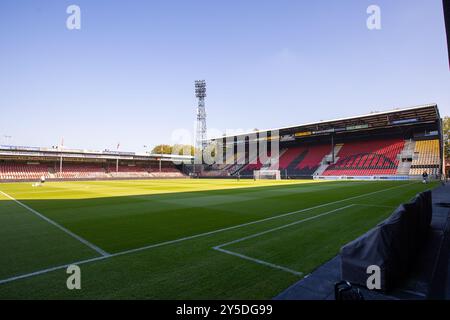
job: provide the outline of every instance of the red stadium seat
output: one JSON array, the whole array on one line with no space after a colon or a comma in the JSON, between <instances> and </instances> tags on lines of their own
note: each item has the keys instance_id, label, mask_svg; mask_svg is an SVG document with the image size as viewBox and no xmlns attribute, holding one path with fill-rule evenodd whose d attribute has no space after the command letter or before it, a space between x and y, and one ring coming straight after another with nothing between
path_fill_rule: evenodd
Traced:
<instances>
[{"instance_id":1,"label":"red stadium seat","mask_svg":"<svg viewBox=\"0 0 450 320\"><path fill-rule=\"evenodd\" d=\"M360 176L383 175L395 175L399 164L397 156L402 150L404 146L404 140L400 139L384 139L382 140L372 140L349 142L345 143L337 155L338 159L336 163L329 166L323 173L324 176Z\"/></svg>"}]
</instances>

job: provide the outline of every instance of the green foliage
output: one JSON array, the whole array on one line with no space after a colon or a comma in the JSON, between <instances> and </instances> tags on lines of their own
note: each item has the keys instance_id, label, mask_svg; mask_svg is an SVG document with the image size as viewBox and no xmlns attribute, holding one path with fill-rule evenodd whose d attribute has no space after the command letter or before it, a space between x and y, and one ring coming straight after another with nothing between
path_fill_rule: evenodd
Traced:
<instances>
[{"instance_id":1,"label":"green foliage","mask_svg":"<svg viewBox=\"0 0 450 320\"><path fill-rule=\"evenodd\" d=\"M187 145L175 144L173 147L172 153L174 154L183 155L189 155L194 156L195 152L195 147L191 145Z\"/></svg>"},{"instance_id":2,"label":"green foliage","mask_svg":"<svg viewBox=\"0 0 450 320\"><path fill-rule=\"evenodd\" d=\"M151 152L151 153L156 154L170 154L185 155L189 155L193 156L195 152L195 150L194 146L190 145L186 145L176 144L172 146L173 145L167 145L161 144L163 145L158 145L153 148Z\"/></svg>"},{"instance_id":3,"label":"green foliage","mask_svg":"<svg viewBox=\"0 0 450 320\"><path fill-rule=\"evenodd\" d=\"M445 156L446 158L450 158L450 116L449 118L448 116L443 118L443 131L445 146L445 152L444 150Z\"/></svg>"},{"instance_id":4,"label":"green foliage","mask_svg":"<svg viewBox=\"0 0 450 320\"><path fill-rule=\"evenodd\" d=\"M151 153L156 154L172 154L172 146L163 144L162 145L158 145L153 148L151 152Z\"/></svg>"}]
</instances>

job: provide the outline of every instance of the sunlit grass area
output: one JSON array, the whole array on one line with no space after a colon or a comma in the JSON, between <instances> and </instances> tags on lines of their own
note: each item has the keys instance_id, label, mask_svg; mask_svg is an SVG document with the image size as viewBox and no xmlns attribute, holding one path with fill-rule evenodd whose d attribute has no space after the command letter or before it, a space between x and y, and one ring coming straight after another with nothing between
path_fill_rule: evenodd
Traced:
<instances>
[{"instance_id":1,"label":"sunlit grass area","mask_svg":"<svg viewBox=\"0 0 450 320\"><path fill-rule=\"evenodd\" d=\"M413 182L368 182L360 181L342 182L223 180L184 179L178 180L99 181L91 182L53 182L34 188L31 183L0 184L0 298L87 298L218 299L240 298L244 299L271 298L337 254L340 247L366 231L391 214L395 207L411 198L419 192L434 186ZM65 266L73 263L79 265L82 273L82 290L68 290L66 286L67 275ZM226 252L236 253L252 259L246 259ZM267 262L277 268L256 261Z\"/></svg>"}]
</instances>

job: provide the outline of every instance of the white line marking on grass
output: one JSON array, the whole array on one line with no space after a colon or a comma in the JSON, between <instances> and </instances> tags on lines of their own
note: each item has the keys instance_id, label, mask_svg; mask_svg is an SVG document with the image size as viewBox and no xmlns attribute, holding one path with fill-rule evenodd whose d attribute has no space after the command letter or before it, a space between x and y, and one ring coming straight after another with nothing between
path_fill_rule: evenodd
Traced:
<instances>
[{"instance_id":1,"label":"white line marking on grass","mask_svg":"<svg viewBox=\"0 0 450 320\"><path fill-rule=\"evenodd\" d=\"M241 254L227 250L217 247L213 248L213 249L223 253L241 258L247 260L276 269L277 269L293 274L297 276L301 276L304 274L301 272L297 271L278 265L269 262L254 258Z\"/></svg>"},{"instance_id":2,"label":"white line marking on grass","mask_svg":"<svg viewBox=\"0 0 450 320\"><path fill-rule=\"evenodd\" d=\"M278 265L262 260L254 258L238 253L228 250L223 249L223 247L241 242L250 239L254 238L276 231L280 230L299 224L319 218L357 205L353 204L343 207L300 220L281 226L257 233L244 237L219 245L212 248L212 249L231 255L254 262L260 264L285 271L292 274L300 276L304 273L297 271Z\"/></svg>"},{"instance_id":3,"label":"white line marking on grass","mask_svg":"<svg viewBox=\"0 0 450 320\"><path fill-rule=\"evenodd\" d=\"M128 250L94 258L71 263L59 266L53 267L30 273L16 276L6 279L0 280L0 284L3 284L17 280L26 278L66 268L72 264L80 265L92 262L100 261L118 256L135 253L146 250L176 243L214 234L231 230L255 224L268 221L279 218L307 211L334 204L367 196L391 190L405 187L418 183L414 182L408 184L404 184L356 196L345 199L339 200L316 206L296 211L278 215L271 217L245 223L238 225L211 231L195 235L164 242Z\"/></svg>"},{"instance_id":4,"label":"white line marking on grass","mask_svg":"<svg viewBox=\"0 0 450 320\"><path fill-rule=\"evenodd\" d=\"M72 265L77 265L86 264L86 263L98 261L109 258L111 255L107 256L101 256L89 259L57 266L29 273L11 277L3 280L0 280L0 285L4 284L18 280L28 278L39 275L58 270L65 269L69 266Z\"/></svg>"},{"instance_id":5,"label":"white line marking on grass","mask_svg":"<svg viewBox=\"0 0 450 320\"><path fill-rule=\"evenodd\" d=\"M356 204L354 205L362 206L373 207L386 208L393 209L399 207L397 206L382 205L368 204Z\"/></svg>"},{"instance_id":6,"label":"white line marking on grass","mask_svg":"<svg viewBox=\"0 0 450 320\"><path fill-rule=\"evenodd\" d=\"M214 249L219 248L230 245L250 239L276 231L287 228L291 226L299 224L325 216L351 207L355 206L355 204L351 204L346 206L329 211L303 219L290 223L277 227L244 237L225 243L214 247Z\"/></svg>"},{"instance_id":7,"label":"white line marking on grass","mask_svg":"<svg viewBox=\"0 0 450 320\"><path fill-rule=\"evenodd\" d=\"M42 219L51 224L72 237L89 247L98 253L103 256L108 256L109 254L108 253L97 246L91 243L85 239L79 236L66 228L54 221L41 214L35 210L21 202L17 200L11 196L1 191L0 192L1 194L8 198L29 211L37 216Z\"/></svg>"}]
</instances>

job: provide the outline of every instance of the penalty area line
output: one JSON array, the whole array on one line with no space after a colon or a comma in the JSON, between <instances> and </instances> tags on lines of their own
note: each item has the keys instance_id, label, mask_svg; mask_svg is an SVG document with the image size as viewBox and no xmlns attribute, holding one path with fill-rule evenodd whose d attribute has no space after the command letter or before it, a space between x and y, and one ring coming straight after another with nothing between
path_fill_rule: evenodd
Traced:
<instances>
[{"instance_id":1,"label":"penalty area line","mask_svg":"<svg viewBox=\"0 0 450 320\"><path fill-rule=\"evenodd\" d=\"M163 242L132 249L115 253L108 254L93 258L74 262L58 266L48 268L25 274L15 276L0 280L0 285L11 282L16 280L23 279L67 268L69 266L74 264L79 265L100 261L119 256L136 253L163 246L174 244L185 241L207 236L240 228L292 215L312 210L331 205L380 193L399 188L402 188L410 186L417 183L413 182L413 183L404 184L351 197L303 209L278 215L241 224L229 227L218 229L203 233ZM22 206L31 209L33 213L36 213L45 220L53 221L36 212L32 209L0 191L3 194L7 197L17 202Z\"/></svg>"},{"instance_id":2,"label":"penalty area line","mask_svg":"<svg viewBox=\"0 0 450 320\"><path fill-rule=\"evenodd\" d=\"M297 276L302 276L303 274L302 272L296 271L292 269L275 264L269 262L254 258L241 254L227 250L218 247L214 247L213 249L226 254L238 257L242 259L250 261L259 264L267 266L272 268L277 269L293 274Z\"/></svg>"},{"instance_id":3,"label":"penalty area line","mask_svg":"<svg viewBox=\"0 0 450 320\"><path fill-rule=\"evenodd\" d=\"M297 276L302 276L303 273L289 268L272 263L259 259L255 258L229 250L223 249L223 247L238 243L247 240L280 230L309 221L320 218L324 216L356 206L355 204L351 204L346 206L329 211L310 217L277 227L234 240L211 248L220 252L234 256L260 264L284 271L293 274Z\"/></svg>"}]
</instances>

